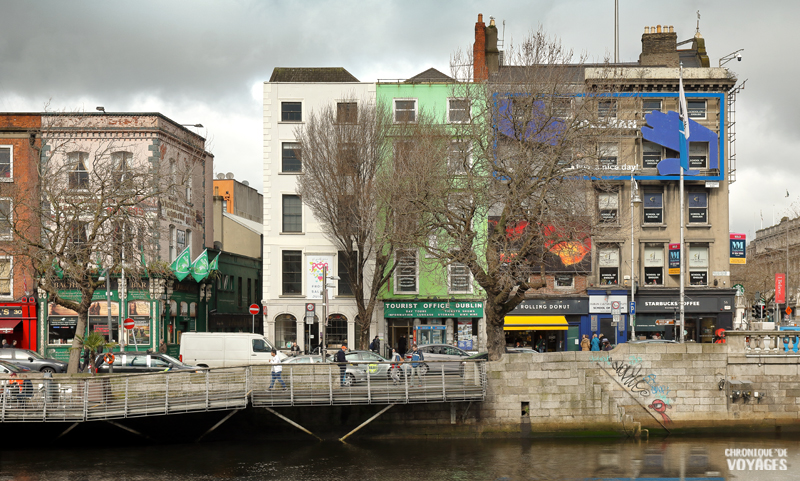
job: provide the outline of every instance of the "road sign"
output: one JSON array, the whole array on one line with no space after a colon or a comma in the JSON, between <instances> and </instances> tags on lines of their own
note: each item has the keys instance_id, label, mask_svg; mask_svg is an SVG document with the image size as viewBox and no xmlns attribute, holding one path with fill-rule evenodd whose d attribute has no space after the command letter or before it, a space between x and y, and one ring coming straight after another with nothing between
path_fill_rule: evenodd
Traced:
<instances>
[{"instance_id":1,"label":"road sign","mask_svg":"<svg viewBox=\"0 0 800 481\"><path fill-rule=\"evenodd\" d=\"M629 310L629 314L634 315L635 315L636 311L636 303L633 301L630 302Z\"/></svg>"},{"instance_id":2,"label":"road sign","mask_svg":"<svg viewBox=\"0 0 800 481\"><path fill-rule=\"evenodd\" d=\"M791 315L793 311L791 307L787 307L785 310L785 311L787 315Z\"/></svg>"},{"instance_id":3,"label":"road sign","mask_svg":"<svg viewBox=\"0 0 800 481\"><path fill-rule=\"evenodd\" d=\"M315 303L306 303L306 304L305 308L307 312L314 313L315 311Z\"/></svg>"},{"instance_id":4,"label":"road sign","mask_svg":"<svg viewBox=\"0 0 800 481\"><path fill-rule=\"evenodd\" d=\"M249 306L249 310L250 314L255 315L259 313L260 312L260 308L257 304L253 304Z\"/></svg>"},{"instance_id":5,"label":"road sign","mask_svg":"<svg viewBox=\"0 0 800 481\"><path fill-rule=\"evenodd\" d=\"M126 329L130 329L129 330L134 328L135 324L134 320L130 318L126 318L123 323L123 327Z\"/></svg>"}]
</instances>

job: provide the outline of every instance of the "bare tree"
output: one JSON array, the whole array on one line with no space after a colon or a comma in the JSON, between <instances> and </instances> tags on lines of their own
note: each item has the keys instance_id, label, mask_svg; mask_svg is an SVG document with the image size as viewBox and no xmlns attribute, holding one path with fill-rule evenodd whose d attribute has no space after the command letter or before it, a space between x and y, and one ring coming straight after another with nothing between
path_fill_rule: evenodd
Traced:
<instances>
[{"instance_id":1,"label":"bare tree","mask_svg":"<svg viewBox=\"0 0 800 481\"><path fill-rule=\"evenodd\" d=\"M499 359L504 347L504 317L526 297L542 295L546 273L554 268L585 274L591 271L591 234L597 222L594 188L599 187L603 150L600 141L616 128L616 104L602 92L586 90L583 81L584 58L574 59L573 54L541 31L532 34L520 47L506 50L505 66L487 82L456 81L451 97L463 99L469 107L469 117L445 126L446 153L441 155L441 145L434 150L435 156L414 157L396 177L413 180L413 191L401 194L424 215L417 239L437 239L426 244L428 254L439 259L444 266L466 266L487 297L485 312L490 359ZM451 63L455 66L472 64L456 56ZM471 74L455 71L455 79L471 79ZM394 186L403 188L410 182Z\"/></svg>"},{"instance_id":2,"label":"bare tree","mask_svg":"<svg viewBox=\"0 0 800 481\"><path fill-rule=\"evenodd\" d=\"M132 276L143 273L142 257L157 258L158 244L147 240L160 229L159 216L162 197L183 197L191 193L184 187L194 167L190 161L185 168L150 161L144 147L109 133L87 136L88 131L98 131L97 119L77 114L51 114L42 116L41 147L34 157L41 159L32 171L37 178L34 188L12 184L4 185L4 194L12 200L4 220L11 229L10 240L2 249L36 271L39 287L48 293L51 302L76 312L78 320L70 354L68 372L77 372L83 338L87 328L89 311L95 291L106 283L102 276L116 274L125 268ZM66 287L80 291L80 298L66 298L61 290ZM205 153L200 145L197 153Z\"/></svg>"}]
</instances>

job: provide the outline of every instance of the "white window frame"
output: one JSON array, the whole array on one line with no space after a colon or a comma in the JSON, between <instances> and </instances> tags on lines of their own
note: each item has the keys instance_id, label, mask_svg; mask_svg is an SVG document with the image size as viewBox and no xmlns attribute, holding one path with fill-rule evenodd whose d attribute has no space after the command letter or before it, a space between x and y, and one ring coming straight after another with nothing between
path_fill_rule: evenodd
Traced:
<instances>
[{"instance_id":1,"label":"white window frame","mask_svg":"<svg viewBox=\"0 0 800 481\"><path fill-rule=\"evenodd\" d=\"M654 111L662 112L663 108L663 99L646 98L642 98L642 111L644 116ZM645 106L645 102L658 102L659 105L657 109L649 109Z\"/></svg>"},{"instance_id":2,"label":"white window frame","mask_svg":"<svg viewBox=\"0 0 800 481\"><path fill-rule=\"evenodd\" d=\"M643 285L647 285L664 286L666 281L666 275L667 271L666 268L667 258L664 253L664 245L646 245L644 247L644 254L642 259L643 273L644 274L643 281ZM660 269L661 271L660 275L661 283L657 284L652 284L647 281L647 269ZM657 259L651 260L647 257L649 252L657 253L660 252L660 257Z\"/></svg>"},{"instance_id":3,"label":"white window frame","mask_svg":"<svg viewBox=\"0 0 800 481\"><path fill-rule=\"evenodd\" d=\"M446 122L453 124L466 124L471 123L471 105L468 98L464 98L454 97L447 99L447 115ZM452 114L456 112L464 112L466 116L466 120L452 120ZM466 102L466 109L454 109L452 106L452 102Z\"/></svg>"},{"instance_id":4,"label":"white window frame","mask_svg":"<svg viewBox=\"0 0 800 481\"><path fill-rule=\"evenodd\" d=\"M279 113L280 115L279 119L279 123L286 123L295 124L303 122L304 114L303 116L304 108L303 101L300 99L280 99L280 106ZM300 103L300 120L283 120L283 103Z\"/></svg>"},{"instance_id":5,"label":"white window frame","mask_svg":"<svg viewBox=\"0 0 800 481\"><path fill-rule=\"evenodd\" d=\"M694 246L689 243L689 253L687 262L689 273L689 282L691 286L696 286L705 287L709 285L709 263L710 245L700 245ZM691 278L692 272L705 273L706 284L693 284ZM705 250L705 259L694 259L693 253L698 250Z\"/></svg>"},{"instance_id":6,"label":"white window frame","mask_svg":"<svg viewBox=\"0 0 800 481\"><path fill-rule=\"evenodd\" d=\"M416 123L418 120L418 99L414 98L393 98L393 108L392 112L393 118L393 123ZM397 120L397 112L398 114L397 102L405 102L407 101L411 101L414 103L413 114L413 120L409 121L403 121ZM402 112L409 112L409 109L403 109Z\"/></svg>"},{"instance_id":7,"label":"white window frame","mask_svg":"<svg viewBox=\"0 0 800 481\"><path fill-rule=\"evenodd\" d=\"M603 286L619 286L621 277L620 264L620 247L617 243L613 245L602 245L598 247L598 285ZM615 269L617 282L614 284L603 284L602 269Z\"/></svg>"},{"instance_id":8,"label":"white window frame","mask_svg":"<svg viewBox=\"0 0 800 481\"><path fill-rule=\"evenodd\" d=\"M295 193L285 193L281 195L281 213L280 217L281 221L281 234L291 234L289 235L304 234L304 227L303 204L302 199L299 194ZM285 230L286 218L285 220L286 198L291 197L297 198L300 202L300 226L299 230L295 231L289 231Z\"/></svg>"},{"instance_id":9,"label":"white window frame","mask_svg":"<svg viewBox=\"0 0 800 481\"><path fill-rule=\"evenodd\" d=\"M709 216L709 193L706 191L697 191L693 192L687 192L686 209L687 207L687 224L700 225L708 225L710 219ZM705 207L690 207L690 200L693 195L699 195L697 194L705 195ZM702 222L693 222L691 215L692 211L698 211L703 209L705 212L705 220Z\"/></svg>"},{"instance_id":10,"label":"white window frame","mask_svg":"<svg viewBox=\"0 0 800 481\"><path fill-rule=\"evenodd\" d=\"M447 266L448 276L448 294L471 294L473 291L473 285L472 274L470 270L466 264L456 262L452 262ZM462 268L466 269L467 284L467 288L464 290L458 290L453 288L453 280L454 276L453 271L454 268ZM463 277L465 274L457 274L456 277Z\"/></svg>"},{"instance_id":11,"label":"white window frame","mask_svg":"<svg viewBox=\"0 0 800 481\"><path fill-rule=\"evenodd\" d=\"M598 219L601 225L618 225L620 221L620 210L619 191L605 191L597 193L597 199ZM602 212L605 210L615 210L616 213L613 221L604 221L602 217ZM616 206L612 205L609 201L615 198L616 200Z\"/></svg>"},{"instance_id":12,"label":"white window frame","mask_svg":"<svg viewBox=\"0 0 800 481\"><path fill-rule=\"evenodd\" d=\"M0 256L0 261L5 260L9 261L9 294L4 294L0 291L0 298L7 299L14 299L14 273L13 269L14 267L13 256Z\"/></svg>"},{"instance_id":13,"label":"white window frame","mask_svg":"<svg viewBox=\"0 0 800 481\"><path fill-rule=\"evenodd\" d=\"M0 197L0 202L8 201L9 206L8 213L8 233L6 234L0 230L0 240L6 241L14 239L13 238L13 199L5 197ZM4 222L4 219L0 218L0 226L2 226L2 222Z\"/></svg>"},{"instance_id":14,"label":"white window frame","mask_svg":"<svg viewBox=\"0 0 800 481\"><path fill-rule=\"evenodd\" d=\"M283 141L280 143L281 147L281 154L280 173L285 174L303 174L302 152L300 148L300 143L295 140L290 141ZM284 153L288 150L299 152L299 157L296 156L296 159L300 161L300 166L299 170L285 170L285 160ZM298 148L293 148L290 146L295 146Z\"/></svg>"},{"instance_id":15,"label":"white window frame","mask_svg":"<svg viewBox=\"0 0 800 481\"><path fill-rule=\"evenodd\" d=\"M395 267L393 288L394 294L419 294L419 252L415 249L404 249L395 253L395 259L396 267ZM400 271L401 267L399 262L400 258L399 254L402 252L407 252L412 253L415 261L414 266L414 276L415 288L413 291L409 290L400 290L400 277L410 277L410 274L401 274Z\"/></svg>"},{"instance_id":16,"label":"white window frame","mask_svg":"<svg viewBox=\"0 0 800 481\"><path fill-rule=\"evenodd\" d=\"M665 194L663 190L654 191L647 191L643 192L643 199L644 201L642 207L642 224L645 226L661 226L665 225L665 199L664 201ZM653 194L660 194L661 198L661 205L660 209L661 213L661 222L647 222L645 213L645 209L657 209L654 207L645 207L646 197Z\"/></svg>"},{"instance_id":17,"label":"white window frame","mask_svg":"<svg viewBox=\"0 0 800 481\"><path fill-rule=\"evenodd\" d=\"M13 182L14 176L14 145L0 144L0 149L9 149L9 177L0 177L0 182Z\"/></svg>"},{"instance_id":18,"label":"white window frame","mask_svg":"<svg viewBox=\"0 0 800 481\"><path fill-rule=\"evenodd\" d=\"M73 187L72 184L72 178L68 177L68 185L71 190L78 190L85 191L91 188L88 168L86 165L89 159L89 153L87 152L77 150L67 153L67 160L71 166L68 175L69 176L81 172L86 174L85 186L83 181L79 181L77 186ZM73 162L71 158L75 154L77 154L77 162ZM84 170L78 170L77 168L82 162ZM85 154L85 158L81 159L81 154Z\"/></svg>"},{"instance_id":19,"label":"white window frame","mask_svg":"<svg viewBox=\"0 0 800 481\"><path fill-rule=\"evenodd\" d=\"M707 115L708 109L707 100L693 99L687 99L687 105L688 115L690 119L701 119L699 120L707 119ZM703 103L702 115L698 115L698 108L693 108L689 105L693 103Z\"/></svg>"}]
</instances>

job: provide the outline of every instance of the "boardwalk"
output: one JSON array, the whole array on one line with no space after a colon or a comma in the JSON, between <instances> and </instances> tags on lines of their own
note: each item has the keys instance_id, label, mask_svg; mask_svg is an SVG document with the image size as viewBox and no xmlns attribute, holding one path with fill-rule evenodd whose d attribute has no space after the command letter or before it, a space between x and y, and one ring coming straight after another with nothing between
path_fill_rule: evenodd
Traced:
<instances>
[{"instance_id":1,"label":"boardwalk","mask_svg":"<svg viewBox=\"0 0 800 481\"><path fill-rule=\"evenodd\" d=\"M485 398L486 387L485 363L479 361L460 363L426 362L427 372L420 378L411 379L409 369L392 371L389 363L350 364L346 371L344 387L339 366L334 364L285 364L282 375L285 387L278 381L269 389L272 377L269 366L205 369L194 372L167 372L131 375L100 375L92 377L76 378L65 375L55 375L51 381L37 374L28 375L30 382L25 389L12 391L7 377L3 378L0 399L0 422L77 422L197 412L234 410L248 407L321 406L367 404L395 404L481 401Z\"/></svg>"}]
</instances>

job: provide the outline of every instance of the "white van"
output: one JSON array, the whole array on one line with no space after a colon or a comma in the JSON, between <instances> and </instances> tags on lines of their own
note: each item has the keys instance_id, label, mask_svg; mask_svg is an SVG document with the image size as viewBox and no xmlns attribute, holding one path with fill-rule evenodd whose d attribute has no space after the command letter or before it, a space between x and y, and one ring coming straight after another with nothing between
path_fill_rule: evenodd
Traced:
<instances>
[{"instance_id":1,"label":"white van","mask_svg":"<svg viewBox=\"0 0 800 481\"><path fill-rule=\"evenodd\" d=\"M202 367L227 367L269 363L271 358L271 351L276 347L262 335L250 333L226 333L222 332L208 333L187 332L182 334L180 344L180 360L187 364ZM279 350L277 356L282 360L288 357Z\"/></svg>"}]
</instances>

